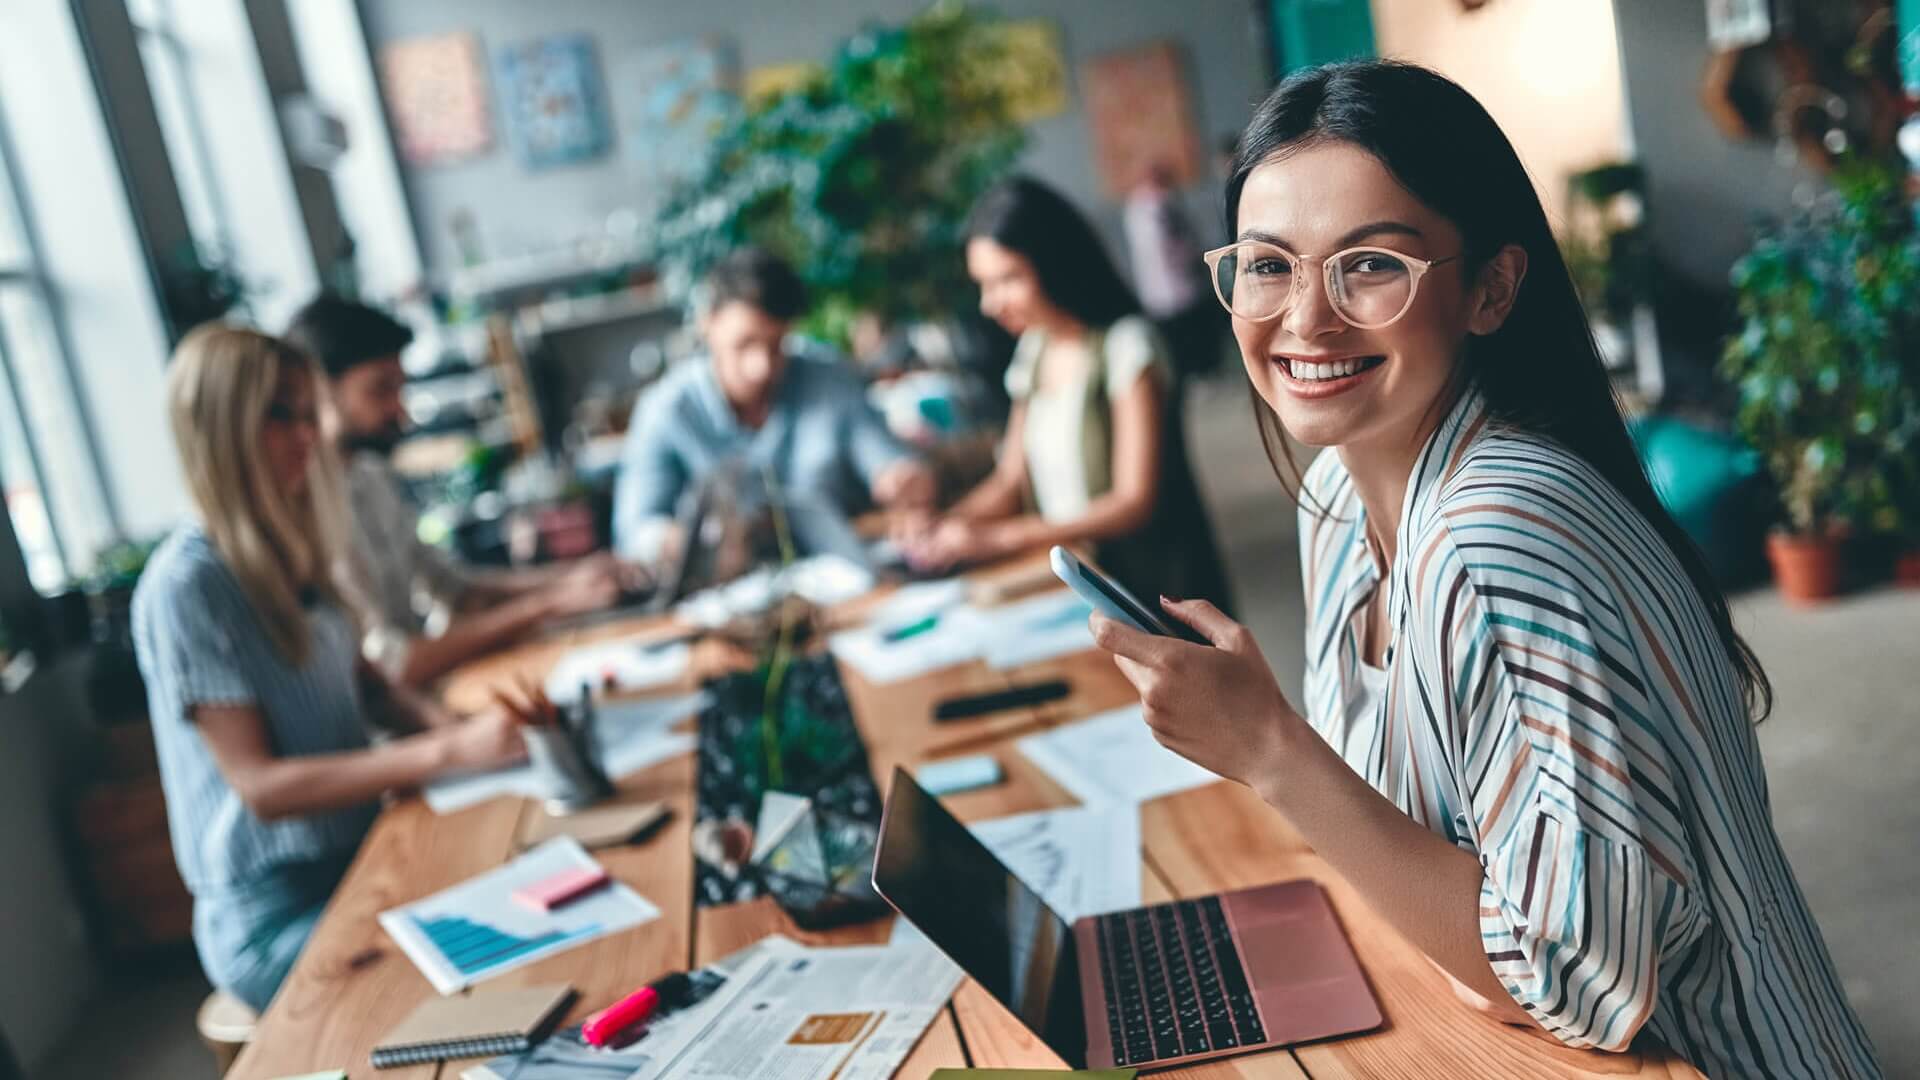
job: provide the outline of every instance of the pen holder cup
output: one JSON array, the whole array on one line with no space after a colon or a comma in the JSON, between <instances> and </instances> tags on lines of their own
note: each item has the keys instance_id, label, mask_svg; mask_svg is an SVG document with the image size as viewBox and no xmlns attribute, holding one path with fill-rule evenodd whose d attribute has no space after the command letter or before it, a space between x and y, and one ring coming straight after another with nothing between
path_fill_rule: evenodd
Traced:
<instances>
[{"instance_id":1,"label":"pen holder cup","mask_svg":"<svg viewBox=\"0 0 1920 1080\"><path fill-rule=\"evenodd\" d=\"M585 738L562 725L525 726L521 731L527 747L529 760L549 812L557 816L572 813L595 804L613 793L612 784L598 766L589 746L584 745Z\"/></svg>"}]
</instances>

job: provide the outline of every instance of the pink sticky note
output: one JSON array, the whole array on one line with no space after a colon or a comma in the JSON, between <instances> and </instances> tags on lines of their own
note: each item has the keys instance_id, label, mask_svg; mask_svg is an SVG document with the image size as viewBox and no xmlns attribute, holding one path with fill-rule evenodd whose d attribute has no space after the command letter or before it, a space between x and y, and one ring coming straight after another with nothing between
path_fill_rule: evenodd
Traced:
<instances>
[{"instance_id":1,"label":"pink sticky note","mask_svg":"<svg viewBox=\"0 0 1920 1080\"><path fill-rule=\"evenodd\" d=\"M524 886L511 894L514 901L540 912L548 912L607 884L610 879L605 869L597 865L592 867L570 869L538 882Z\"/></svg>"}]
</instances>

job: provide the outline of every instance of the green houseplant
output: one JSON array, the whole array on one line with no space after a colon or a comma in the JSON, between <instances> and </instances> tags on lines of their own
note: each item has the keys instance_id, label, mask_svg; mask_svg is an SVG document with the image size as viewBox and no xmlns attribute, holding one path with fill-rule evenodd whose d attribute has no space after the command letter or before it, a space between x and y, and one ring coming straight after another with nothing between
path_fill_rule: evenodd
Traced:
<instances>
[{"instance_id":1,"label":"green houseplant","mask_svg":"<svg viewBox=\"0 0 1920 1080\"><path fill-rule=\"evenodd\" d=\"M1900 170L1886 163L1852 160L1836 172L1832 197L1813 211L1763 234L1731 274L1743 323L1721 356L1720 372L1738 390L1737 430L1762 454L1779 492L1786 522L1768 539L1768 553L1783 593L1805 603L1838 591L1842 542L1851 535L1911 535L1916 527L1914 455L1920 448L1920 391L1915 385L1920 337L1920 249Z\"/></svg>"},{"instance_id":2,"label":"green houseplant","mask_svg":"<svg viewBox=\"0 0 1920 1080\"><path fill-rule=\"evenodd\" d=\"M1016 84L1002 59L1008 52L1001 19L944 1L899 26L868 27L843 43L825 67L797 88L742 107L717 129L703 165L670 195L659 214L655 256L670 282L685 286L722 255L745 243L761 244L786 257L814 290L816 303L807 331L846 346L855 320L866 314L887 323L946 312L968 302L960 242L964 217L976 198L1010 166L1024 144L1024 131L1014 118Z\"/></svg>"}]
</instances>

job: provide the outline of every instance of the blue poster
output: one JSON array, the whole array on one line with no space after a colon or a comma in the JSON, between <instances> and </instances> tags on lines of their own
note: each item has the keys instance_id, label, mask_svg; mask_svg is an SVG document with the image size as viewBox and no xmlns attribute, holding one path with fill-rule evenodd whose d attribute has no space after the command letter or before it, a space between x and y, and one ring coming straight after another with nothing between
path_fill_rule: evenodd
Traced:
<instances>
[{"instance_id":1,"label":"blue poster","mask_svg":"<svg viewBox=\"0 0 1920 1080\"><path fill-rule=\"evenodd\" d=\"M587 160L602 155L609 149L612 139L601 78L591 38L583 34L536 39L497 51L498 80L506 129L516 155L528 168L542 168Z\"/></svg>"}]
</instances>

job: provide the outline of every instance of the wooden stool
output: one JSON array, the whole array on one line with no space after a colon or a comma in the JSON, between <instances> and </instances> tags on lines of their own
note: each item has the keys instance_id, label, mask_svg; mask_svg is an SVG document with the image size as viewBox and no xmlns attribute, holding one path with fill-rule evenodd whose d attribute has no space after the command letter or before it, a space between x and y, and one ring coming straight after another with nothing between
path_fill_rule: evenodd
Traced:
<instances>
[{"instance_id":1,"label":"wooden stool","mask_svg":"<svg viewBox=\"0 0 1920 1080\"><path fill-rule=\"evenodd\" d=\"M200 1037L214 1057L219 1075L224 1075L250 1039L258 1016L249 1006L223 991L216 990L204 1000L197 1013L196 1026Z\"/></svg>"}]
</instances>

